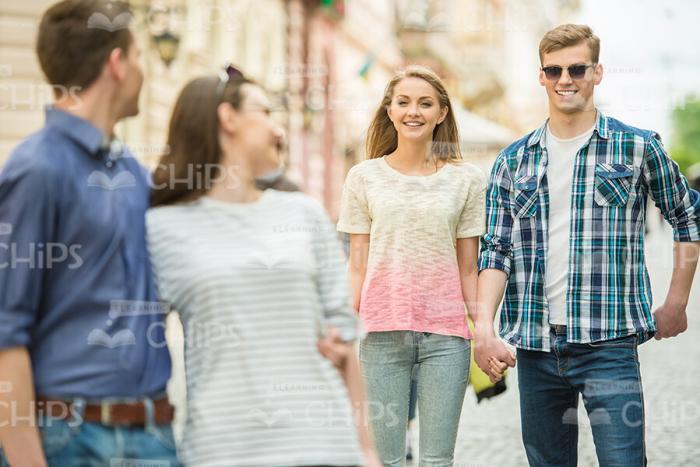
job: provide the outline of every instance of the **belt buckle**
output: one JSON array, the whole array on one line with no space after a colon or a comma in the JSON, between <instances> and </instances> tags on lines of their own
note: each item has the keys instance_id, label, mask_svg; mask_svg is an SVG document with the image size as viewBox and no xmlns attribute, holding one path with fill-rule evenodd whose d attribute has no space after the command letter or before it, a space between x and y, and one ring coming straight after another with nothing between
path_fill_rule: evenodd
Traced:
<instances>
[{"instance_id":1,"label":"belt buckle","mask_svg":"<svg viewBox=\"0 0 700 467\"><path fill-rule=\"evenodd\" d=\"M566 325L554 324L551 327L556 335L562 335L566 334Z\"/></svg>"},{"instance_id":2,"label":"belt buckle","mask_svg":"<svg viewBox=\"0 0 700 467\"><path fill-rule=\"evenodd\" d=\"M107 426L111 425L112 421L111 412L111 404L106 401L101 401L100 406L100 424Z\"/></svg>"}]
</instances>

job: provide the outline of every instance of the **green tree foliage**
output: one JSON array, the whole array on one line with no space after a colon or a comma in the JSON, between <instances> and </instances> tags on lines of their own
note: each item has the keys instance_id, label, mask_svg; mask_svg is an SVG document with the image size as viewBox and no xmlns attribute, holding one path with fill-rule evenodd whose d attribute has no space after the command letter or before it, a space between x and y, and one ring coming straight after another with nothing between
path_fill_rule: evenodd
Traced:
<instances>
[{"instance_id":1,"label":"green tree foliage","mask_svg":"<svg viewBox=\"0 0 700 467\"><path fill-rule=\"evenodd\" d=\"M700 99L695 96L686 100L684 104L675 108L672 114L672 119L674 131L674 136L670 152L671 157L677 162L684 173L693 164L700 162Z\"/></svg>"}]
</instances>

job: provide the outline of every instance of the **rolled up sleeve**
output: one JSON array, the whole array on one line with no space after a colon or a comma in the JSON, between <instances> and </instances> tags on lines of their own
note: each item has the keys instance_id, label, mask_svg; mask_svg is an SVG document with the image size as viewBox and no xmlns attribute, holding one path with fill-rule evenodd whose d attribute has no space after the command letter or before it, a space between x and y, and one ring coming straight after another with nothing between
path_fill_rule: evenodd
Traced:
<instances>
[{"instance_id":1,"label":"rolled up sleeve","mask_svg":"<svg viewBox=\"0 0 700 467\"><path fill-rule=\"evenodd\" d=\"M31 345L31 330L35 322L42 297L42 282L46 271L44 262L47 246L52 240L51 228L55 221L53 203L49 195L50 180L48 168L32 163L28 154L15 154L0 172L0 349Z\"/></svg>"},{"instance_id":2,"label":"rolled up sleeve","mask_svg":"<svg viewBox=\"0 0 700 467\"><path fill-rule=\"evenodd\" d=\"M510 192L511 180L504 154L500 153L492 169L486 193L486 233L482 236L479 263L479 271L487 269L498 269L510 275L512 260L512 250L511 235L513 221L510 206Z\"/></svg>"},{"instance_id":3,"label":"rolled up sleeve","mask_svg":"<svg viewBox=\"0 0 700 467\"><path fill-rule=\"evenodd\" d=\"M642 169L643 179L653 200L673 229L675 242L687 242L700 241L700 193L690 188L687 180L680 171L678 165L667 154L657 133L653 133L645 145L644 160Z\"/></svg>"}]
</instances>

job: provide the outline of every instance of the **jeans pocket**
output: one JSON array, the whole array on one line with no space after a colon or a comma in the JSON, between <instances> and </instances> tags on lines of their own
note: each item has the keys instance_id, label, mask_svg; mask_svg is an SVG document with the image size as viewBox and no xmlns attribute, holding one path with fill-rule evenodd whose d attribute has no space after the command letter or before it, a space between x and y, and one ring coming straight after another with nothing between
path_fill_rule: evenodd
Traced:
<instances>
[{"instance_id":1,"label":"jeans pocket","mask_svg":"<svg viewBox=\"0 0 700 467\"><path fill-rule=\"evenodd\" d=\"M176 448L176 444L174 438L172 426L169 424L167 425L153 425L147 428L146 431L148 433L160 443L162 447L168 450L175 452Z\"/></svg>"},{"instance_id":2,"label":"jeans pocket","mask_svg":"<svg viewBox=\"0 0 700 467\"><path fill-rule=\"evenodd\" d=\"M621 164L597 163L595 171L595 186L594 199L597 205L602 206L622 206L627 204L628 199L634 172L633 166Z\"/></svg>"},{"instance_id":3,"label":"jeans pocket","mask_svg":"<svg viewBox=\"0 0 700 467\"><path fill-rule=\"evenodd\" d=\"M61 419L49 417L39 417L39 428L41 436L44 453L47 459L60 454L79 433L81 425L72 426L71 422Z\"/></svg>"}]
</instances>

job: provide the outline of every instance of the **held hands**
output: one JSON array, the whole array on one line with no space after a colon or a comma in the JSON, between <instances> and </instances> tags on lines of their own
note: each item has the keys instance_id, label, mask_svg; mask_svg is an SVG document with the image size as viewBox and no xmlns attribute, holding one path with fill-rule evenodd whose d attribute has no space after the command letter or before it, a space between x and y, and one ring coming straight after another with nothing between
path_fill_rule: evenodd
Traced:
<instances>
[{"instance_id":1,"label":"held hands","mask_svg":"<svg viewBox=\"0 0 700 467\"><path fill-rule=\"evenodd\" d=\"M515 356L505 345L500 339L495 336L493 332L477 330L474 345L474 357L479 368L487 374L492 383L496 383L502 379L507 368L515 366L516 362Z\"/></svg>"},{"instance_id":2,"label":"held hands","mask_svg":"<svg viewBox=\"0 0 700 467\"><path fill-rule=\"evenodd\" d=\"M683 332L687 329L687 318L685 305L678 303L669 303L668 301L654 311L654 316L656 323L656 328L655 339L659 340L666 338L674 337Z\"/></svg>"},{"instance_id":3,"label":"held hands","mask_svg":"<svg viewBox=\"0 0 700 467\"><path fill-rule=\"evenodd\" d=\"M318 340L317 347L320 353L333 364L336 368L341 369L343 368L348 357L353 350L353 345L342 340L338 329L330 327L328 327L323 337Z\"/></svg>"}]
</instances>

